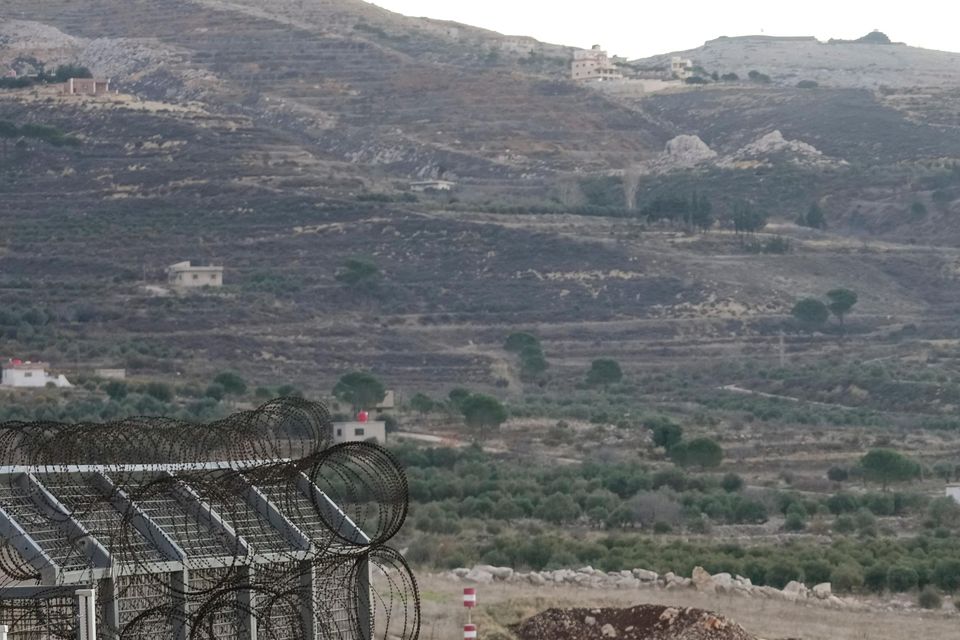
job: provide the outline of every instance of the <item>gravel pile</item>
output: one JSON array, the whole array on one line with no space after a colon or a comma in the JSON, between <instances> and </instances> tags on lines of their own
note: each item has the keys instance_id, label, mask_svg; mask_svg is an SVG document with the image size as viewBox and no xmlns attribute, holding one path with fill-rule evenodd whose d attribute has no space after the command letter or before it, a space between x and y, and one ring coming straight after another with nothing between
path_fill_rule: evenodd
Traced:
<instances>
[{"instance_id":1,"label":"gravel pile","mask_svg":"<svg viewBox=\"0 0 960 640\"><path fill-rule=\"evenodd\" d=\"M514 627L513 632L522 640L604 640L611 639L634 640L758 640L755 636L748 634L740 625L711 612L693 608L675 608L657 605L639 605L631 608L577 609L550 609L524 621Z\"/></svg>"}]
</instances>

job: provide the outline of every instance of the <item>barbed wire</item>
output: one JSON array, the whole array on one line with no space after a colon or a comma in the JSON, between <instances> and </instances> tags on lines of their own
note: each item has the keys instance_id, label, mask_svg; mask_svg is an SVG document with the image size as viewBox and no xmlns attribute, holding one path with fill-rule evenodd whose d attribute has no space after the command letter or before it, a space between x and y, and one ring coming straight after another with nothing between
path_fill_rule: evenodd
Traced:
<instances>
[{"instance_id":1,"label":"barbed wire","mask_svg":"<svg viewBox=\"0 0 960 640\"><path fill-rule=\"evenodd\" d=\"M99 585L97 609L102 638L182 638L213 639L250 637L254 625L257 637L281 640L306 638L418 638L421 606L415 577L402 556L387 545L406 519L409 497L405 473L387 449L365 442L333 445L331 415L322 403L285 397L211 423L200 424L166 418L137 417L106 423L7 422L0 424L0 503L5 521L0 528L0 624L44 638L74 638L74 601L63 597L63 586ZM4 597L30 585L36 586L30 597Z\"/></svg>"}]
</instances>

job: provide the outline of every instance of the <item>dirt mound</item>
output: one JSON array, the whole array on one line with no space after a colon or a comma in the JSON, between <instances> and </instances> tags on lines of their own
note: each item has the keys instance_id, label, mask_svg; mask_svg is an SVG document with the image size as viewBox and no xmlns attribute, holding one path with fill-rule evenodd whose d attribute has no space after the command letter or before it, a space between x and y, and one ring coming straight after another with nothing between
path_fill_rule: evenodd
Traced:
<instances>
[{"instance_id":1,"label":"dirt mound","mask_svg":"<svg viewBox=\"0 0 960 640\"><path fill-rule=\"evenodd\" d=\"M693 608L682 609L656 605L639 605L631 608L577 609L550 609L518 624L512 629L521 640L603 640L610 639L633 640L758 640L755 636L749 634L739 625L711 612Z\"/></svg>"}]
</instances>

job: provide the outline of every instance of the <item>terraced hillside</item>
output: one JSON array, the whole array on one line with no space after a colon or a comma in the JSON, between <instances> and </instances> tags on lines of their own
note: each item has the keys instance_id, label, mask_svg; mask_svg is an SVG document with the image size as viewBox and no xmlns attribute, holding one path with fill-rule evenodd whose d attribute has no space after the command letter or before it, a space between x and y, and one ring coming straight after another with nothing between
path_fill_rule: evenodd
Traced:
<instances>
[{"instance_id":1,"label":"terraced hillside","mask_svg":"<svg viewBox=\"0 0 960 640\"><path fill-rule=\"evenodd\" d=\"M1 148L0 293L11 313L3 317L3 351L81 368L124 364L137 376L192 380L230 366L258 385L292 381L309 392L326 392L337 375L350 368L368 367L407 390L446 390L455 383L515 393L542 383L551 395L577 388L591 359L615 354L631 374L754 358L777 362L781 329L788 331L785 349L805 363L836 351L837 328L816 336L784 322L797 298L855 285L861 298L844 342L871 357L887 357L907 325L923 340L953 339L958 256L950 244L959 234L960 181L953 166L960 143L945 108L933 116L929 102L845 87L810 89L741 83L685 89L621 102L563 80L566 49L449 24L406 19L355 1L283 2L8 0L0 10L0 62L19 66L76 62L114 79L122 94L103 98L61 97L47 87L0 91L0 121L53 127L78 143L62 147L25 135ZM607 180L620 193L623 167L658 166L665 143L679 135L696 135L717 154L712 160L640 175L637 201L575 215L590 179ZM721 221L706 235L652 223L637 214L651 200L695 191L709 196ZM184 258L225 264L226 288L196 295L165 295L162 268ZM546 381L522 381L515 357L501 349L506 334L528 328L541 335L550 367ZM772 214L768 235L752 238L732 234L726 217L745 199ZM459 181L457 193L402 199L411 178L443 175ZM336 275L354 256L373 262L381 276L375 286L351 288ZM828 231L801 230L791 223L815 200L828 212ZM776 131L787 145L741 156ZM742 382L740 375L710 381L707 388ZM669 402L659 390L637 401ZM784 254L763 248L776 234ZM908 213L917 201L926 213Z\"/></svg>"},{"instance_id":2,"label":"terraced hillside","mask_svg":"<svg viewBox=\"0 0 960 640\"><path fill-rule=\"evenodd\" d=\"M557 58L545 69L544 55L524 55L535 62L520 66L520 56L480 44L426 35L397 39L368 19L383 14L359 2L322 5L300 12L297 20L288 16L289 3L262 5L164 0L153 3L118 3L108 0L45 3L39 12L31 2L5 4L3 17L41 22L79 40L58 55L79 57L97 73L112 76L119 87L150 98L174 101L200 100L219 109L245 113L301 138L313 153L332 159L376 166L405 175L433 175L443 171L483 178L542 171L546 165L572 166L631 157L661 147L667 138L642 116L609 103L591 91L555 82L566 70L566 56Z\"/></svg>"}]
</instances>

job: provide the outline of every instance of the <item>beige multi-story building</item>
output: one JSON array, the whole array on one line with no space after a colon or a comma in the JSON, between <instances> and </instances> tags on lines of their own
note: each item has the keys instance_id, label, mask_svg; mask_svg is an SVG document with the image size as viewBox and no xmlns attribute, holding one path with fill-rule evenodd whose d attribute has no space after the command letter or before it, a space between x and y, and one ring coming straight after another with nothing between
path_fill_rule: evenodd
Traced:
<instances>
[{"instance_id":1,"label":"beige multi-story building","mask_svg":"<svg viewBox=\"0 0 960 640\"><path fill-rule=\"evenodd\" d=\"M219 287L223 286L223 266L193 266L189 260L171 265L167 270L168 282L171 286L180 288Z\"/></svg>"},{"instance_id":2,"label":"beige multi-story building","mask_svg":"<svg viewBox=\"0 0 960 640\"><path fill-rule=\"evenodd\" d=\"M674 77L681 79L685 79L693 75L692 70L693 64L692 60L679 57L673 57L671 61L671 72Z\"/></svg>"},{"instance_id":3,"label":"beige multi-story building","mask_svg":"<svg viewBox=\"0 0 960 640\"><path fill-rule=\"evenodd\" d=\"M574 56L571 66L571 79L578 81L598 81L623 80L623 73L610 60L606 51L602 50L600 45L595 45L589 50L578 50L574 52Z\"/></svg>"}]
</instances>

